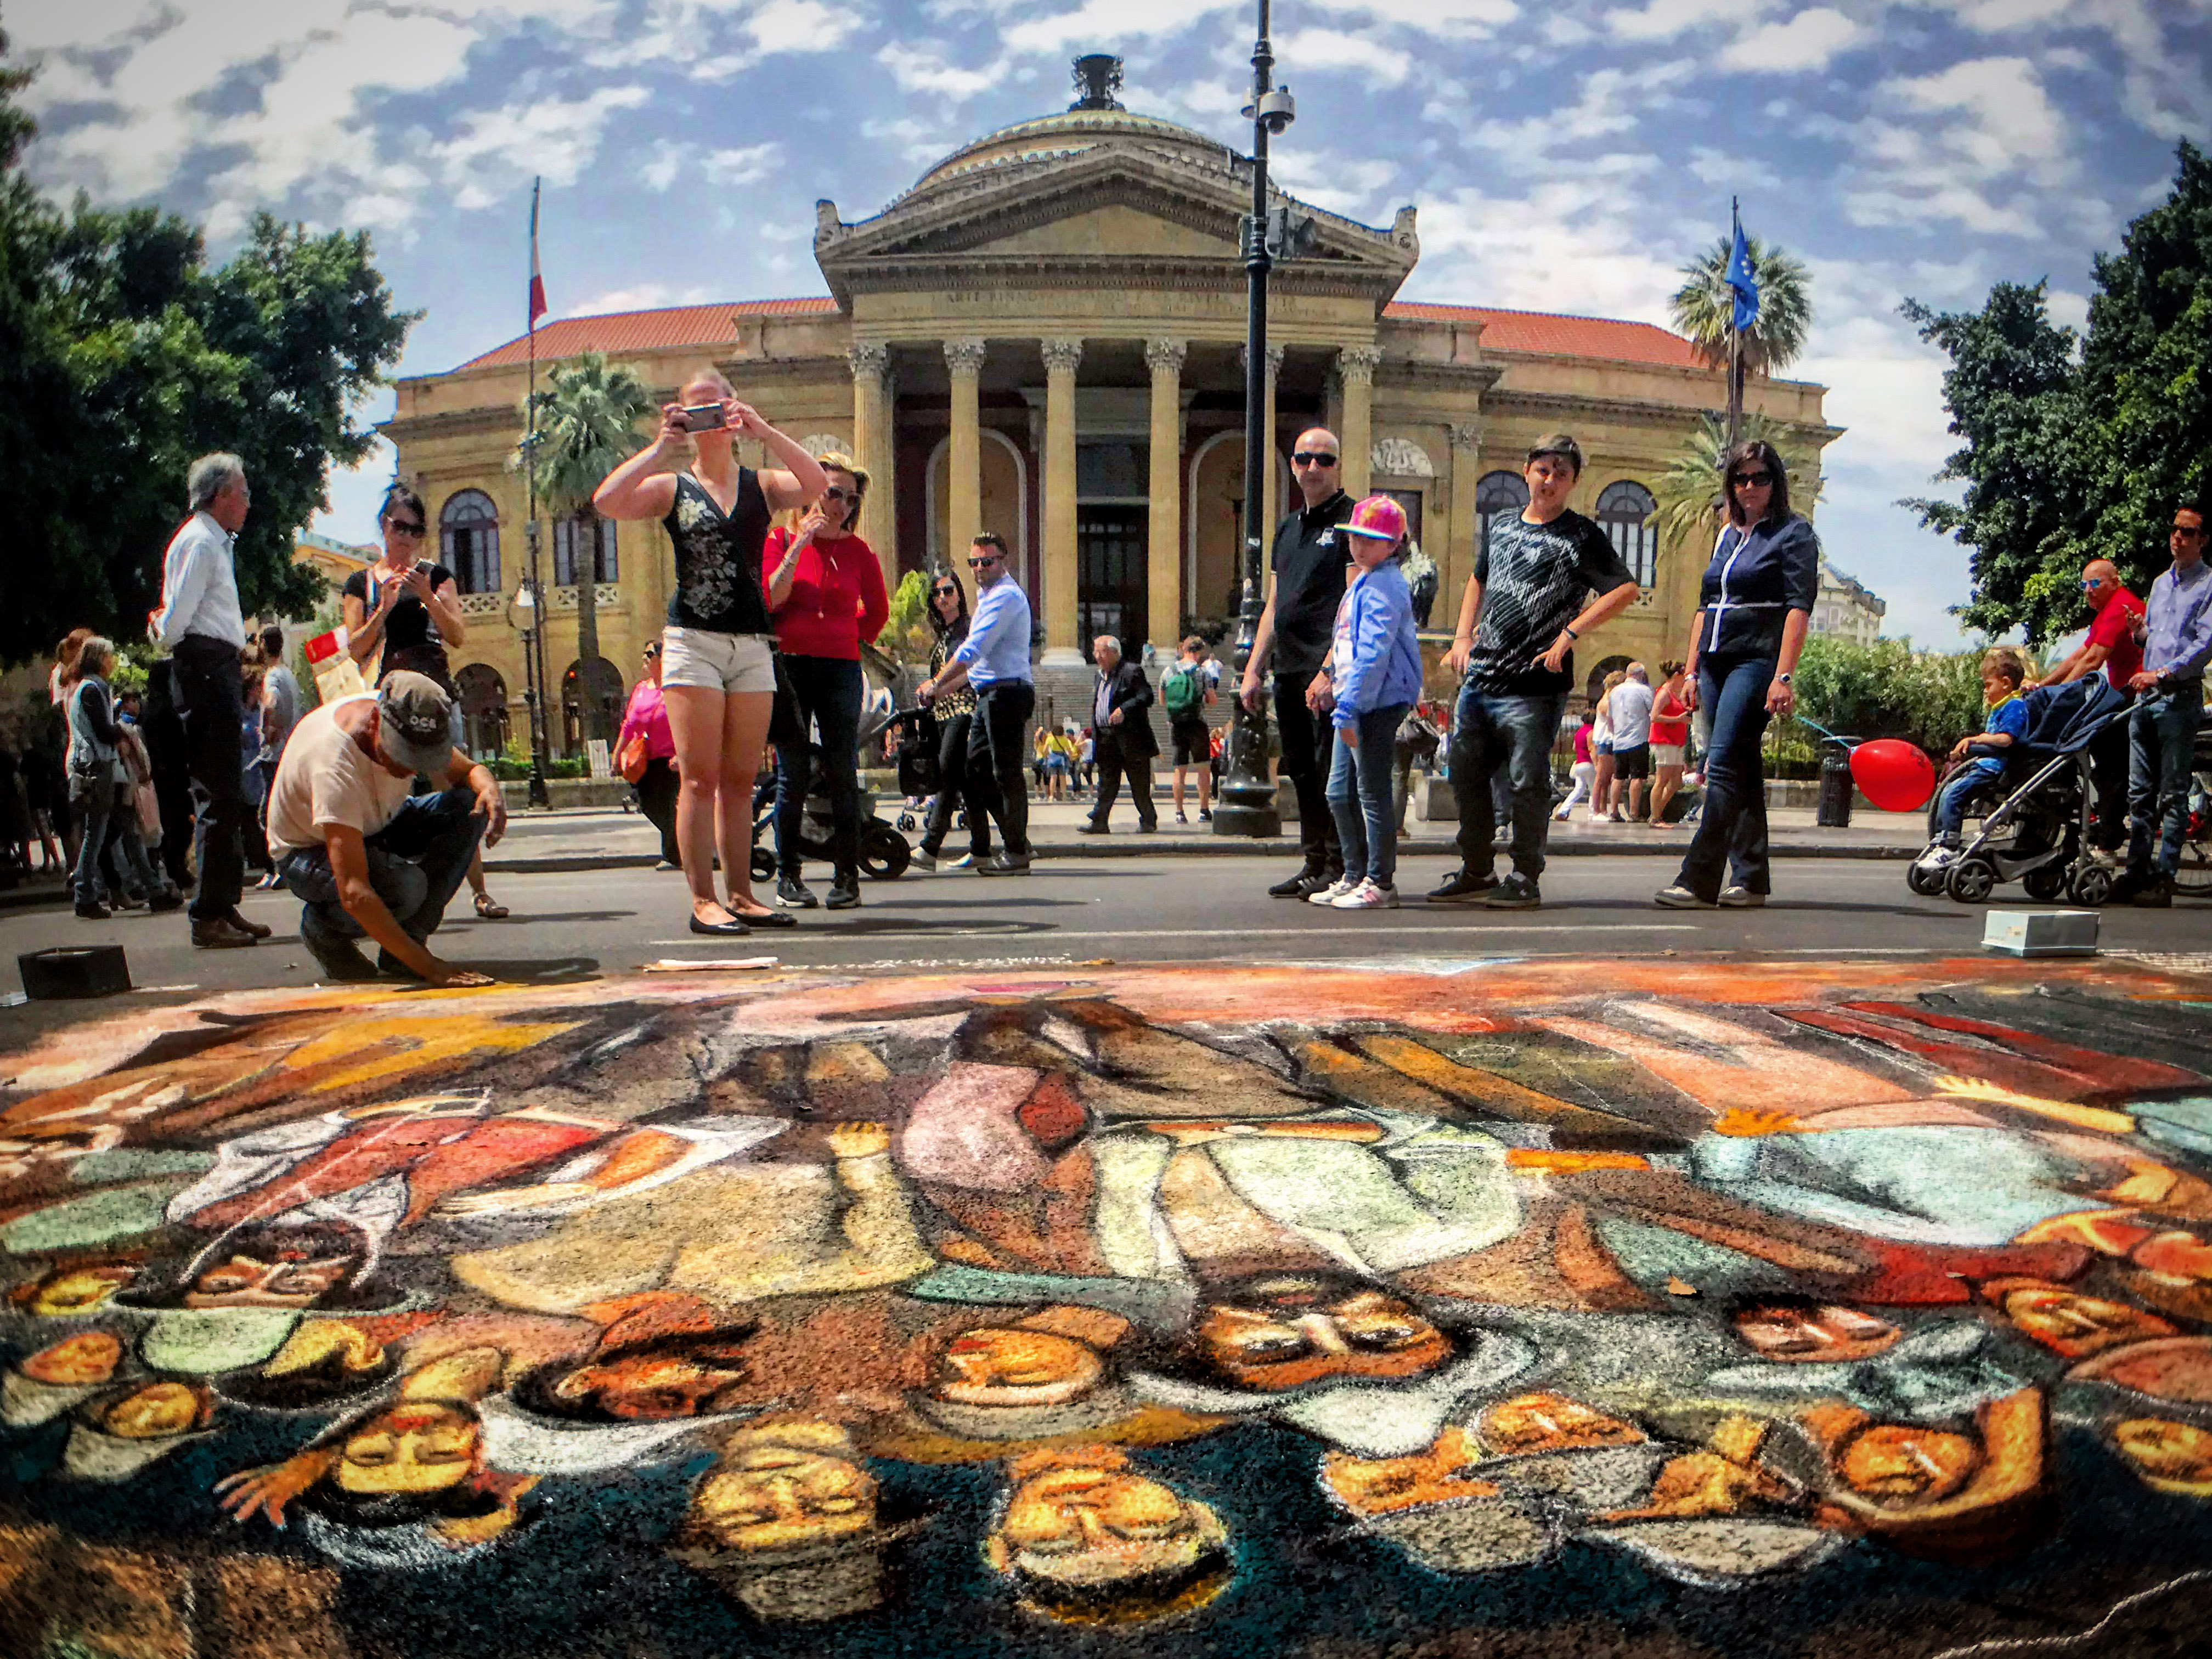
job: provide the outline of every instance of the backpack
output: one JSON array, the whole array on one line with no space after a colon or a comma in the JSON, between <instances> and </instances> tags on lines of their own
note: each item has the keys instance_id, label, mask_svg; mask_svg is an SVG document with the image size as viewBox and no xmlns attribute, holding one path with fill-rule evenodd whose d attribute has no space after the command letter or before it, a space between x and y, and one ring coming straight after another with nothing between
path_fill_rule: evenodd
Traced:
<instances>
[{"instance_id":1,"label":"backpack","mask_svg":"<svg viewBox=\"0 0 2212 1659\"><path fill-rule=\"evenodd\" d=\"M1163 684L1163 699L1171 719L1179 720L1199 716L1202 704L1203 685L1200 674L1194 668L1177 667L1165 677Z\"/></svg>"}]
</instances>

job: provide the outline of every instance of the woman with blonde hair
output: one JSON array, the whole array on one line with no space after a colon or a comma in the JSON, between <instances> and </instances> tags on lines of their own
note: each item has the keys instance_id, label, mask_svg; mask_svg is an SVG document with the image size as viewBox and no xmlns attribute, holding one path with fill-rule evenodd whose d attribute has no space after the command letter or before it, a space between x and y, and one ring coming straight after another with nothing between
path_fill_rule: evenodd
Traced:
<instances>
[{"instance_id":1,"label":"woman with blonde hair","mask_svg":"<svg viewBox=\"0 0 2212 1659\"><path fill-rule=\"evenodd\" d=\"M676 746L678 775L678 837L691 898L690 929L706 934L741 934L750 923L776 915L750 892L751 787L776 698L773 633L761 561L772 514L816 501L829 487L826 473L805 448L736 398L728 380L709 367L690 376L675 402L665 405L654 441L611 472L594 494L594 511L611 520L661 520L674 545L677 577L663 635L662 686ZM781 466L758 471L738 462L732 439L741 434L760 441ZM717 896L714 870L717 844L730 895L726 906ZM665 471L689 442L694 453L688 470Z\"/></svg>"},{"instance_id":2,"label":"woman with blonde hair","mask_svg":"<svg viewBox=\"0 0 2212 1659\"><path fill-rule=\"evenodd\" d=\"M1628 679L1625 670L1615 670L1606 677L1594 708L1593 745L1595 761L1592 797L1588 811L1589 822L1620 819L1619 813L1609 809L1614 774L1613 744L1616 736L1610 702L1613 692Z\"/></svg>"},{"instance_id":3,"label":"woman with blonde hair","mask_svg":"<svg viewBox=\"0 0 2212 1659\"><path fill-rule=\"evenodd\" d=\"M828 908L858 906L861 811L856 750L865 689L860 664L861 647L876 640L889 616L889 602L879 562L871 547L852 531L868 486L869 476L845 454L831 451L817 458L828 483L794 528L773 530L766 538L763 562L769 574L768 599L797 721L798 738L777 744L775 841L778 867L776 903L787 908L814 908L817 902L803 880L801 844L804 805L812 778L809 728L818 724L833 819L833 878Z\"/></svg>"}]
</instances>

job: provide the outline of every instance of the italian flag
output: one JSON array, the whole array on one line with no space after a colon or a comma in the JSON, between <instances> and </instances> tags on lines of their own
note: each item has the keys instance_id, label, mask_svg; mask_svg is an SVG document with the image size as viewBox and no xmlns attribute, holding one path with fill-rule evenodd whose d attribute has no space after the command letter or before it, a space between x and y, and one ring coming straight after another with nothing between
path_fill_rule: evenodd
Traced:
<instances>
[{"instance_id":1,"label":"italian flag","mask_svg":"<svg viewBox=\"0 0 2212 1659\"><path fill-rule=\"evenodd\" d=\"M538 246L538 226L539 197L542 181L534 179L530 219L530 268L527 326L533 330L536 323L548 310L540 265Z\"/></svg>"}]
</instances>

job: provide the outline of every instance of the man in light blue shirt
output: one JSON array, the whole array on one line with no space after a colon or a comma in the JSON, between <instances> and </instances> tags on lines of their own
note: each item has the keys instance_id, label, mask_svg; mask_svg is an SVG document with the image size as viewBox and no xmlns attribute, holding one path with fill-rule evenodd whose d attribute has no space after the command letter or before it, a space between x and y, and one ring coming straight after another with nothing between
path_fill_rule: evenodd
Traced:
<instances>
[{"instance_id":1,"label":"man in light blue shirt","mask_svg":"<svg viewBox=\"0 0 2212 1659\"><path fill-rule=\"evenodd\" d=\"M1026 874L1032 854L1026 830L1028 797L1023 776L1025 727L1035 707L1035 692L1030 654L1033 621L1027 598L1006 568L1006 550L1002 538L988 531L976 538L967 560L978 585L978 601L967 635L941 673L921 685L917 695L925 704L966 683L976 692L977 708L970 724L966 783L969 811L987 811L1000 827L1004 845L998 855L975 866L979 875Z\"/></svg>"},{"instance_id":2,"label":"man in light blue shirt","mask_svg":"<svg viewBox=\"0 0 2212 1659\"><path fill-rule=\"evenodd\" d=\"M175 533L164 556L162 602L149 617L149 633L172 658L173 683L185 730L189 774L199 801L196 836L198 884L189 912L193 945L204 948L246 947L271 932L265 925L248 921L237 910L244 875L242 830L248 814L243 784L243 694L240 653L246 641L232 562L235 537L246 520L251 499L243 462L233 453L201 456L188 469L187 490L191 516Z\"/></svg>"},{"instance_id":3,"label":"man in light blue shirt","mask_svg":"<svg viewBox=\"0 0 2212 1659\"><path fill-rule=\"evenodd\" d=\"M2130 896L2137 906L2169 906L2188 818L2195 739L2203 713L2204 672L2212 657L2212 567L2206 564L2207 524L2202 509L2185 506L2175 513L2170 536L2172 566L2152 584L2142 623L2143 665L2128 683L2140 698L2130 716L2130 836L2128 868L2113 896Z\"/></svg>"}]
</instances>

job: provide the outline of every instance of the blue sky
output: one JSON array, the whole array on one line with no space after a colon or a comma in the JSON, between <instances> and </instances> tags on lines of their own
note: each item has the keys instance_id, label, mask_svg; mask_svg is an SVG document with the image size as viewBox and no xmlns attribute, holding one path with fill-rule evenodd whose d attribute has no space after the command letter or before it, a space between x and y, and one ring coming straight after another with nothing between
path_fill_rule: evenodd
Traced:
<instances>
[{"instance_id":1,"label":"blue sky","mask_svg":"<svg viewBox=\"0 0 2212 1659\"><path fill-rule=\"evenodd\" d=\"M1817 320L1798 374L1828 384L1830 419L1850 429L1829 452L1820 526L1832 560L1890 600L1890 629L1934 645L1957 639L1946 608L1966 597L1964 551L1920 532L1894 498L1921 492L1948 448L1938 358L1896 314L1906 294L1945 309L1978 305L1993 280L2049 278L2062 320L2084 318L2091 255L2166 190L2176 138L2212 139L2212 0L1413 0L1279 1L1274 16L1280 76L1298 94L1300 118L1277 150L1285 184L1315 203L1382 225L1403 202L1419 205L1424 254L1403 297L1620 316L1662 322L1679 263L1726 228L1729 196L1741 195L1747 226L1809 262ZM543 258L556 313L823 292L810 244L817 198L832 197L848 220L874 212L937 157L977 133L1066 105L1070 56L1096 49L1127 57L1127 103L1238 143L1254 17L1249 0L14 0L0 15L16 56L41 70L27 100L45 126L29 163L41 184L115 203L154 200L206 222L219 256L254 210L370 231L400 303L423 310L401 371L445 369L520 329L530 175L546 179ZM333 482L327 533L363 538L389 453Z\"/></svg>"}]
</instances>

